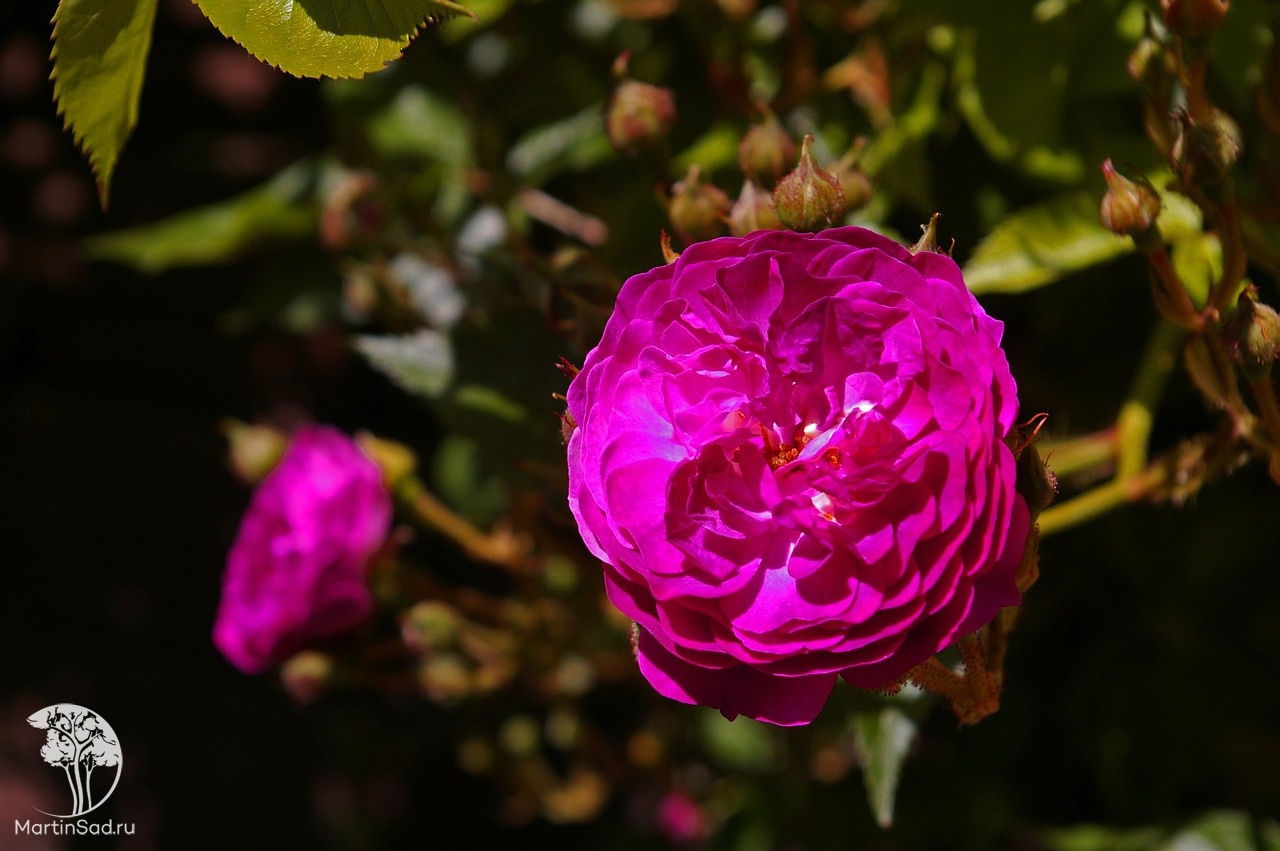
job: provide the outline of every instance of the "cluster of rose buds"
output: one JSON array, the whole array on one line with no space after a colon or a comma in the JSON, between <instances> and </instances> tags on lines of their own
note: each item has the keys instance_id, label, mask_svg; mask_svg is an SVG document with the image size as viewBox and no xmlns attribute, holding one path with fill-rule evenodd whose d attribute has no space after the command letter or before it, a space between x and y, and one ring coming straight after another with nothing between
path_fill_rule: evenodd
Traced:
<instances>
[{"instance_id":1,"label":"cluster of rose buds","mask_svg":"<svg viewBox=\"0 0 1280 851\"><path fill-rule=\"evenodd\" d=\"M817 161L813 134L806 135L797 150L797 143L768 105L759 105L761 119L747 128L740 141L737 159L743 178L736 200L731 201L723 189L711 182L698 164L690 165L682 179L674 183L667 194L667 211L674 233L687 244L729 234L740 237L754 231L784 229L809 232L842 224L846 213L864 207L871 199L873 186L858 162L863 142L859 140L845 158L825 168ZM623 55L615 65L615 71L621 78L610 98L605 115L606 134L615 150L633 156L660 150L674 126L677 111L670 90L624 77L628 55Z\"/></svg>"},{"instance_id":2,"label":"cluster of rose buds","mask_svg":"<svg viewBox=\"0 0 1280 851\"><path fill-rule=\"evenodd\" d=\"M1107 186L1099 211L1101 223L1114 233L1131 237L1148 262L1153 300L1160 315L1188 333L1183 352L1189 373L1212 405L1224 411L1231 423L1231 440L1204 440L1205 455L1194 462L1200 468L1226 470L1242 452L1266 458L1273 478L1280 483L1280 408L1270 368L1280 352L1280 315L1258 299L1258 290L1247 280L1249 261L1243 209L1237 196L1233 172L1240 167L1241 130L1233 119L1213 104L1206 81L1214 34L1222 29L1230 0L1161 0L1162 24L1151 21L1147 35L1130 56L1128 68L1146 100L1146 130L1151 141L1174 174L1168 190L1187 196L1200 210L1209 233L1221 246L1223 268L1206 293L1193 294L1172 261L1158 220L1163 204L1161 192L1142 176L1123 177L1108 160L1101 166ZM1280 137L1275 95L1280 89L1280 54L1274 46L1254 95L1265 128ZM1242 377L1254 398L1250 405L1240 387Z\"/></svg>"}]
</instances>

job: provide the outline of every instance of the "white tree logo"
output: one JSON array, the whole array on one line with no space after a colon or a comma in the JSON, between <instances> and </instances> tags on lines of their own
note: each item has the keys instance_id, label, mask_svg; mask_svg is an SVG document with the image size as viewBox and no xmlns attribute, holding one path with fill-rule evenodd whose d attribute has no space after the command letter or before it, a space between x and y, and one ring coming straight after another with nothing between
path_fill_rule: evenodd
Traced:
<instances>
[{"instance_id":1,"label":"white tree logo","mask_svg":"<svg viewBox=\"0 0 1280 851\"><path fill-rule=\"evenodd\" d=\"M68 814L44 813L51 816L65 818L85 815L106 801L118 783L123 759L117 736L105 719L92 710L73 704L57 704L40 710L27 718L32 727L47 731L46 742L39 753L47 764L64 769L71 793L72 807ZM95 798L93 776L97 768L115 768L114 775L105 794ZM106 786L105 772L98 775L98 787Z\"/></svg>"}]
</instances>

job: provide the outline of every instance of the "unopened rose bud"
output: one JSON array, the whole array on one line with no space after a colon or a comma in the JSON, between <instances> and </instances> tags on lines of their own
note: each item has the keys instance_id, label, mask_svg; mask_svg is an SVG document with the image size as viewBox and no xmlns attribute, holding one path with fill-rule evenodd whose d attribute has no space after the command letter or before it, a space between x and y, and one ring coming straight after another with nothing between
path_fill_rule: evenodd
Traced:
<instances>
[{"instance_id":1,"label":"unopened rose bud","mask_svg":"<svg viewBox=\"0 0 1280 851\"><path fill-rule=\"evenodd\" d=\"M845 214L845 201L843 191L836 176L820 167L812 153L813 135L809 134L803 138L798 166L778 183L774 191L774 209L781 223L787 228L797 231L815 231L837 224Z\"/></svg>"},{"instance_id":2,"label":"unopened rose bud","mask_svg":"<svg viewBox=\"0 0 1280 851\"><path fill-rule=\"evenodd\" d=\"M233 419L225 419L220 424L221 431L229 443L229 464L236 477L246 484L255 484L267 475L278 463L286 446L286 436L279 430L270 426L252 425Z\"/></svg>"},{"instance_id":3,"label":"unopened rose bud","mask_svg":"<svg viewBox=\"0 0 1280 851\"><path fill-rule=\"evenodd\" d=\"M457 640L461 617L457 610L445 603L437 601L424 601L416 604L405 613L401 621L401 637L408 648L417 653L440 650L452 647Z\"/></svg>"},{"instance_id":4,"label":"unopened rose bud","mask_svg":"<svg viewBox=\"0 0 1280 851\"><path fill-rule=\"evenodd\" d=\"M764 107L764 119L762 123L754 125L747 130L739 144L738 161L744 175L771 189L788 170L796 158L796 145L772 111Z\"/></svg>"},{"instance_id":5,"label":"unopened rose bud","mask_svg":"<svg viewBox=\"0 0 1280 851\"><path fill-rule=\"evenodd\" d=\"M729 214L729 229L732 236L742 236L757 230L776 230L782 227L774 210L772 195L759 188L751 179L747 179L744 183L741 191Z\"/></svg>"},{"instance_id":6,"label":"unopened rose bud","mask_svg":"<svg viewBox=\"0 0 1280 851\"><path fill-rule=\"evenodd\" d=\"M1263 380L1269 376L1274 362L1280 355L1280 315L1267 305L1257 301L1256 287L1249 287L1239 295L1236 308L1228 315L1223 325L1222 335L1233 358L1240 366L1243 373L1251 380Z\"/></svg>"},{"instance_id":7,"label":"unopened rose bud","mask_svg":"<svg viewBox=\"0 0 1280 851\"><path fill-rule=\"evenodd\" d=\"M1102 165L1101 169L1108 187L1100 204L1099 217L1103 226L1118 235L1140 236L1149 232L1154 226L1161 209L1162 201L1157 191L1144 177L1135 182L1119 174L1109 158Z\"/></svg>"},{"instance_id":8,"label":"unopened rose bud","mask_svg":"<svg viewBox=\"0 0 1280 851\"><path fill-rule=\"evenodd\" d=\"M1198 39L1206 37L1221 29L1230 6L1230 0L1160 0L1165 25L1172 31L1189 38Z\"/></svg>"},{"instance_id":9,"label":"unopened rose bud","mask_svg":"<svg viewBox=\"0 0 1280 851\"><path fill-rule=\"evenodd\" d=\"M310 704L326 691L333 678L333 660L326 654L312 650L306 650L293 656L283 664L280 674L282 684L285 690L296 703L304 706Z\"/></svg>"},{"instance_id":10,"label":"unopened rose bud","mask_svg":"<svg viewBox=\"0 0 1280 851\"><path fill-rule=\"evenodd\" d=\"M727 195L714 185L702 182L699 167L693 164L689 169L684 179L673 186L668 208L668 213L673 226L679 236L688 243L709 239L725 234L725 221L731 206Z\"/></svg>"},{"instance_id":11,"label":"unopened rose bud","mask_svg":"<svg viewBox=\"0 0 1280 851\"><path fill-rule=\"evenodd\" d=\"M676 120L676 109L672 92L668 89L632 80L624 80L614 89L607 108L605 123L606 134L612 146L618 151L634 155L643 150L656 148L669 134Z\"/></svg>"}]
</instances>

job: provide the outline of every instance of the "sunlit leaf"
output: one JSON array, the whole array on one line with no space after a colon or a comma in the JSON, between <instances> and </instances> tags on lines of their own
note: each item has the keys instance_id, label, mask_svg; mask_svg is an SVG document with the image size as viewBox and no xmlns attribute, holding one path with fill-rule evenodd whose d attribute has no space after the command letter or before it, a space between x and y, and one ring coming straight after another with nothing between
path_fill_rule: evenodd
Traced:
<instances>
[{"instance_id":1,"label":"sunlit leaf","mask_svg":"<svg viewBox=\"0 0 1280 851\"><path fill-rule=\"evenodd\" d=\"M1078 192L1057 197L1048 202L1021 210L1007 217L977 246L965 268L964 275L969 288L976 294L995 292L1020 292L1048 284L1070 273L1133 251L1132 240L1115 235L1103 228L1098 219L1098 199L1088 192Z\"/></svg>"},{"instance_id":2,"label":"sunlit leaf","mask_svg":"<svg viewBox=\"0 0 1280 851\"><path fill-rule=\"evenodd\" d=\"M1136 250L1131 239L1113 234L1100 224L1098 216L1099 197L1085 190L1058 196L1046 202L1019 210L1003 219L975 249L964 269L966 283L975 294L995 292L1013 293L1033 289L1056 281L1067 275ZM1184 196L1166 190L1162 195L1164 206L1158 221L1163 237L1175 244L1186 239L1200 239L1201 216L1197 208ZM1167 175L1154 180L1157 186L1167 181Z\"/></svg>"},{"instance_id":3,"label":"sunlit leaf","mask_svg":"<svg viewBox=\"0 0 1280 851\"><path fill-rule=\"evenodd\" d=\"M316 168L315 163L299 163L286 169L266 184L231 199L178 214L150 225L100 235L86 240L85 247L90 257L127 264L149 275L174 267L223 263L239 258L256 246L315 233L317 213L314 195Z\"/></svg>"},{"instance_id":4,"label":"sunlit leaf","mask_svg":"<svg viewBox=\"0 0 1280 851\"><path fill-rule=\"evenodd\" d=\"M1171 253L1174 269L1178 277L1186 286L1189 296L1198 307L1206 303L1211 286L1222 275L1223 261L1221 241L1214 233L1196 232L1174 242Z\"/></svg>"},{"instance_id":5,"label":"sunlit leaf","mask_svg":"<svg viewBox=\"0 0 1280 851\"><path fill-rule=\"evenodd\" d=\"M355 347L375 367L408 392L430 398L439 397L449 385L454 375L453 352L447 337L433 329L421 329L414 334L403 336L360 336L355 339Z\"/></svg>"},{"instance_id":6,"label":"sunlit leaf","mask_svg":"<svg viewBox=\"0 0 1280 851\"><path fill-rule=\"evenodd\" d=\"M905 759L917 733L917 724L898 707L887 706L880 709L858 712L853 717L855 744L860 758L869 803L878 824L886 829L892 825L897 788Z\"/></svg>"},{"instance_id":7,"label":"sunlit leaf","mask_svg":"<svg viewBox=\"0 0 1280 851\"><path fill-rule=\"evenodd\" d=\"M397 58L432 15L474 14L469 10L446 0L194 0L219 29L259 59L297 76L359 77L382 68Z\"/></svg>"},{"instance_id":8,"label":"sunlit leaf","mask_svg":"<svg viewBox=\"0 0 1280 851\"><path fill-rule=\"evenodd\" d=\"M61 0L54 15L52 61L55 100L66 125L88 157L97 178L101 205L107 205L112 174L122 148L136 123L156 9L156 0Z\"/></svg>"}]
</instances>

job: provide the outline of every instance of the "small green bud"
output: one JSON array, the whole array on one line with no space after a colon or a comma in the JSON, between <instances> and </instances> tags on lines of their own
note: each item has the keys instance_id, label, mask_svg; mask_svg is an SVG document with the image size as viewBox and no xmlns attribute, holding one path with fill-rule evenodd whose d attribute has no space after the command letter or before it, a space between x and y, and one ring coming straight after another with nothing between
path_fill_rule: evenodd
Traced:
<instances>
[{"instance_id":1,"label":"small green bud","mask_svg":"<svg viewBox=\"0 0 1280 851\"><path fill-rule=\"evenodd\" d=\"M1109 158L1100 166L1108 187L1100 204L1099 217L1102 225L1115 234L1138 237L1149 232L1154 226L1162 206L1161 198L1153 186L1144 178L1133 181L1119 174Z\"/></svg>"},{"instance_id":2,"label":"small green bud","mask_svg":"<svg viewBox=\"0 0 1280 851\"><path fill-rule=\"evenodd\" d=\"M1264 380L1269 376L1274 362L1280 355L1280 317L1275 310L1257 300L1257 287L1249 286L1238 297L1236 308L1226 318L1222 327L1222 334L1228 350L1247 378L1253 381Z\"/></svg>"},{"instance_id":3,"label":"small green bud","mask_svg":"<svg viewBox=\"0 0 1280 851\"><path fill-rule=\"evenodd\" d=\"M766 187L773 187L786 172L796 156L796 145L772 111L763 106L764 122L751 126L742 137L738 152L738 162L745 175Z\"/></svg>"},{"instance_id":4,"label":"small green bud","mask_svg":"<svg viewBox=\"0 0 1280 851\"><path fill-rule=\"evenodd\" d=\"M774 191L774 209L781 223L788 229L799 231L816 231L839 223L845 212L845 201L843 191L836 176L820 167L812 153L813 135L809 134L803 138L798 164L795 169L779 181Z\"/></svg>"},{"instance_id":5,"label":"small green bud","mask_svg":"<svg viewBox=\"0 0 1280 851\"><path fill-rule=\"evenodd\" d=\"M676 120L676 108L671 90L632 80L624 80L614 89L607 107L605 122L606 135L615 150L632 155L658 146L669 134Z\"/></svg>"},{"instance_id":6,"label":"small green bud","mask_svg":"<svg viewBox=\"0 0 1280 851\"><path fill-rule=\"evenodd\" d=\"M742 236L757 230L774 230L782 228L774 209L772 195L759 188L750 178L744 182L740 195L730 211L728 221L730 233L735 236Z\"/></svg>"},{"instance_id":7,"label":"small green bud","mask_svg":"<svg viewBox=\"0 0 1280 851\"><path fill-rule=\"evenodd\" d=\"M727 195L715 186L701 181L699 167L692 164L683 180L674 185L668 205L668 215L677 234L687 243L710 239L724 234L726 218L731 206Z\"/></svg>"}]
</instances>

